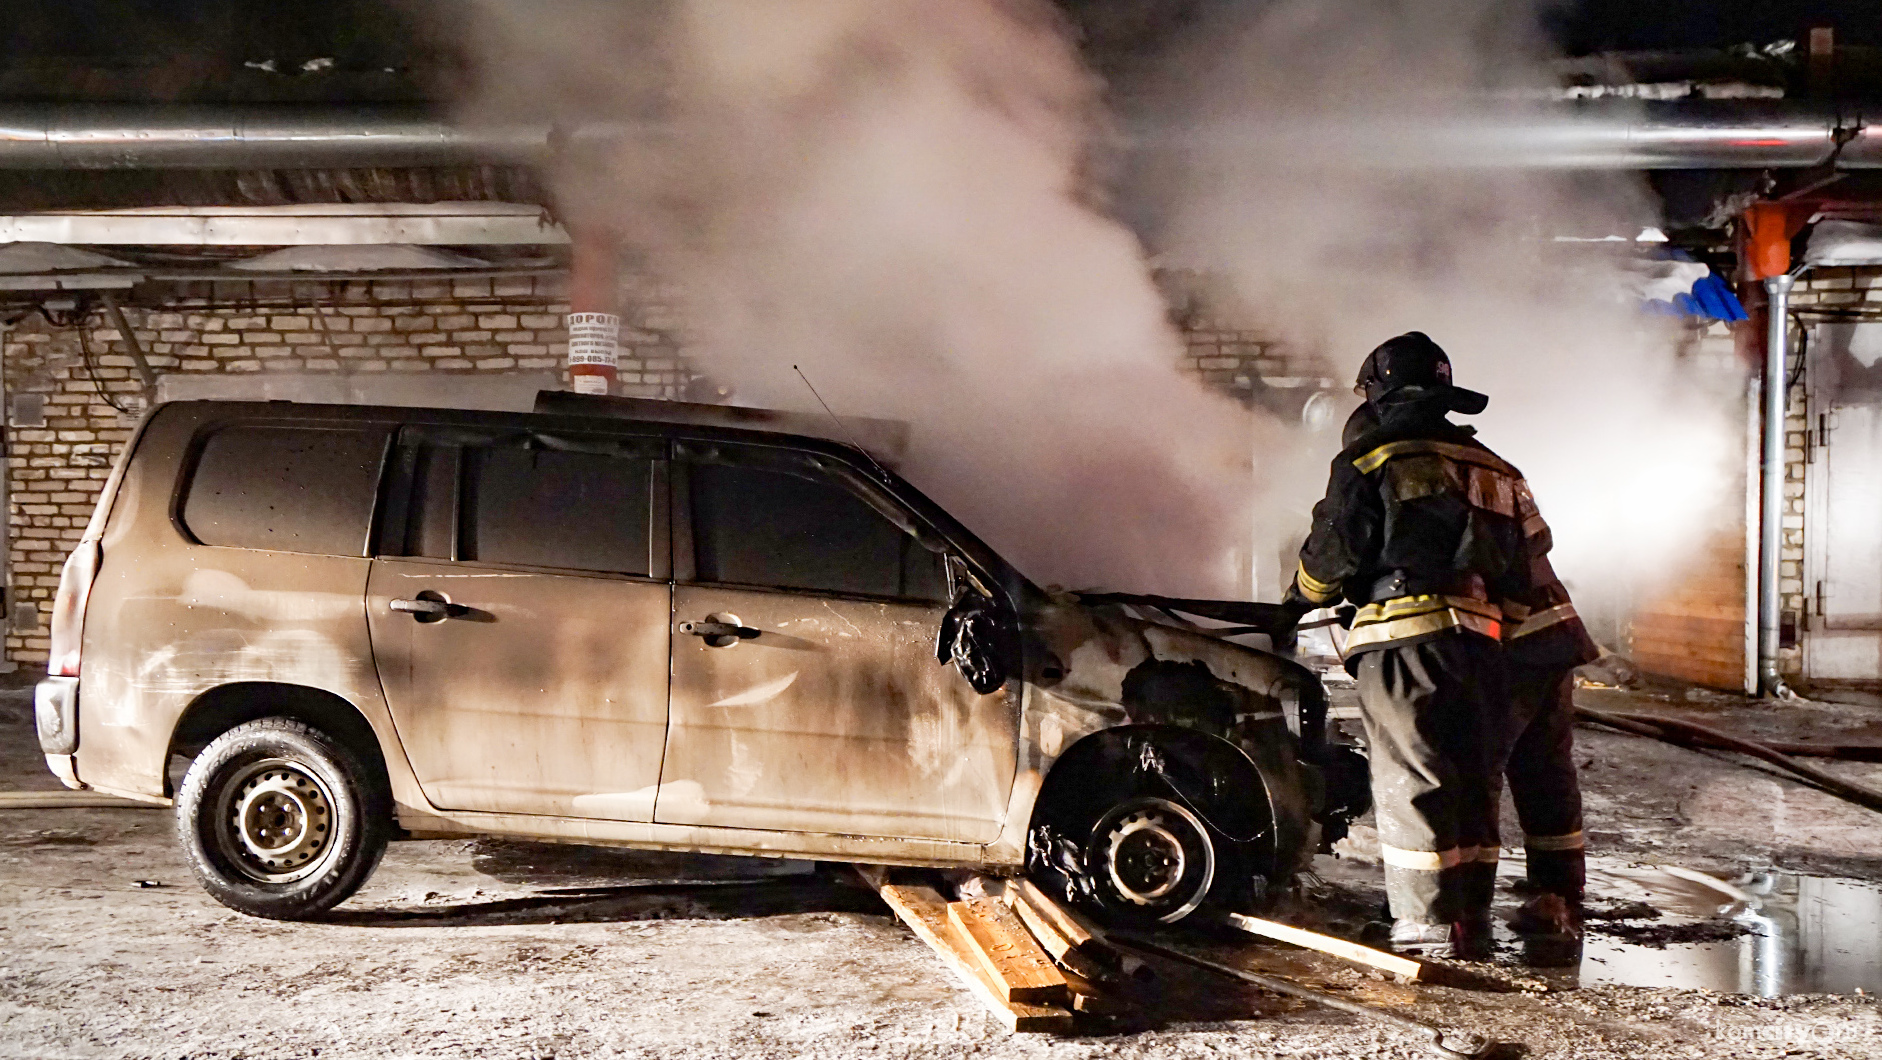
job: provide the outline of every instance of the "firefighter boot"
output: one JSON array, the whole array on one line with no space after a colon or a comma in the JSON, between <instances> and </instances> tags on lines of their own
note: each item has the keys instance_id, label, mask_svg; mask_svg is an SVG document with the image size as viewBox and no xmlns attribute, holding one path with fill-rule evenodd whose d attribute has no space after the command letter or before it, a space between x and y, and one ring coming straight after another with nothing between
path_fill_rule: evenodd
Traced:
<instances>
[{"instance_id":1,"label":"firefighter boot","mask_svg":"<svg viewBox=\"0 0 1882 1060\"><path fill-rule=\"evenodd\" d=\"M1579 964L1582 952L1582 928L1580 912L1577 907L1556 893L1544 893L1535 896L1525 903L1511 921L1511 926L1522 939L1525 963L1538 967L1565 967Z\"/></svg>"},{"instance_id":2,"label":"firefighter boot","mask_svg":"<svg viewBox=\"0 0 1882 1060\"><path fill-rule=\"evenodd\" d=\"M1457 959L1473 961L1489 961L1495 953L1491 914L1497 867L1495 862L1479 860L1457 866L1454 870L1458 909L1452 928L1454 955Z\"/></svg>"}]
</instances>

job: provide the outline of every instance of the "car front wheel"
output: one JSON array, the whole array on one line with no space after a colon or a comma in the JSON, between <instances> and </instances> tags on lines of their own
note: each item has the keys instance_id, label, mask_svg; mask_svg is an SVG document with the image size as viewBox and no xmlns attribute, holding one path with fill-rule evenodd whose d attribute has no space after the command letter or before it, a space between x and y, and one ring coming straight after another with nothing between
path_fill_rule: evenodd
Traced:
<instances>
[{"instance_id":1,"label":"car front wheel","mask_svg":"<svg viewBox=\"0 0 1882 1060\"><path fill-rule=\"evenodd\" d=\"M1172 923L1191 915L1213 894L1220 869L1217 846L1208 828L1195 812L1173 800L1157 796L1138 796L1115 805L1101 817L1090 834L1084 854L1094 899L1109 912L1120 919Z\"/></svg>"},{"instance_id":2,"label":"car front wheel","mask_svg":"<svg viewBox=\"0 0 1882 1060\"><path fill-rule=\"evenodd\" d=\"M179 836L194 871L205 889L223 905L257 917L287 920L310 919L351 896L374 871L392 831L390 800L382 768L359 751L298 720L263 718L234 727L212 741L191 763L176 801Z\"/></svg>"}]
</instances>

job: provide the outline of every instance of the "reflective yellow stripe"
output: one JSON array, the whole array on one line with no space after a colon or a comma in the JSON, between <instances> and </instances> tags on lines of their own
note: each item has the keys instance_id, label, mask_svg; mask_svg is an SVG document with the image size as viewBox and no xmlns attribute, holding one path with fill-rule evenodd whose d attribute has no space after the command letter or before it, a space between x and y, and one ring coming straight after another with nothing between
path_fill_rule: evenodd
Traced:
<instances>
[{"instance_id":1,"label":"reflective yellow stripe","mask_svg":"<svg viewBox=\"0 0 1882 1060\"><path fill-rule=\"evenodd\" d=\"M1460 863L1480 863L1497 864L1500 860L1500 848L1494 845L1479 847L1459 847Z\"/></svg>"},{"instance_id":2,"label":"reflective yellow stripe","mask_svg":"<svg viewBox=\"0 0 1882 1060\"><path fill-rule=\"evenodd\" d=\"M1312 602L1322 604L1330 601L1338 596L1340 587L1338 582L1331 583L1323 582L1313 577L1306 569L1303 562L1297 565L1296 583L1302 594Z\"/></svg>"},{"instance_id":3,"label":"reflective yellow stripe","mask_svg":"<svg viewBox=\"0 0 1882 1060\"><path fill-rule=\"evenodd\" d=\"M1508 633L1508 639L1512 641L1572 619L1579 618L1572 603L1565 603L1531 614Z\"/></svg>"},{"instance_id":4,"label":"reflective yellow stripe","mask_svg":"<svg viewBox=\"0 0 1882 1060\"><path fill-rule=\"evenodd\" d=\"M1490 469L1520 479L1520 473L1495 455L1483 450L1451 443L1415 439L1389 443L1354 459L1353 464L1362 474L1371 473L1393 458L1416 454L1434 454L1451 458L1460 462Z\"/></svg>"},{"instance_id":5,"label":"reflective yellow stripe","mask_svg":"<svg viewBox=\"0 0 1882 1060\"><path fill-rule=\"evenodd\" d=\"M1421 594L1398 597L1383 602L1369 604L1358 610L1354 620L1354 627L1451 608L1465 611L1500 620L1504 612L1495 604L1474 598L1432 594Z\"/></svg>"},{"instance_id":6,"label":"reflective yellow stripe","mask_svg":"<svg viewBox=\"0 0 1882 1060\"><path fill-rule=\"evenodd\" d=\"M1394 847L1381 842L1380 848L1382 860L1388 865L1399 868L1435 872L1459 864L1459 851L1454 848L1443 851L1418 851Z\"/></svg>"},{"instance_id":7,"label":"reflective yellow stripe","mask_svg":"<svg viewBox=\"0 0 1882 1060\"><path fill-rule=\"evenodd\" d=\"M1501 640L1503 627L1500 610L1494 605L1472 599L1440 596L1401 597L1383 604L1370 604L1360 610L1345 643L1347 655L1362 647L1457 629L1478 633L1494 640Z\"/></svg>"},{"instance_id":8,"label":"reflective yellow stripe","mask_svg":"<svg viewBox=\"0 0 1882 1060\"><path fill-rule=\"evenodd\" d=\"M1581 850L1585 845L1582 831L1578 830L1568 834L1549 836L1525 835L1525 846L1527 850L1542 852Z\"/></svg>"}]
</instances>

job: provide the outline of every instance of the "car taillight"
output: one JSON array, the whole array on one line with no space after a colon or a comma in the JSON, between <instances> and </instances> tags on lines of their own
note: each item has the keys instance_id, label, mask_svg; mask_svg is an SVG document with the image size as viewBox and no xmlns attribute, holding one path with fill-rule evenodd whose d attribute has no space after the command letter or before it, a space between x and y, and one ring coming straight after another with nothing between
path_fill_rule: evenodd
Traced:
<instances>
[{"instance_id":1,"label":"car taillight","mask_svg":"<svg viewBox=\"0 0 1882 1060\"><path fill-rule=\"evenodd\" d=\"M83 620L89 593L98 571L101 547L97 540L88 540L80 543L64 564L51 618L48 672L51 676L79 677Z\"/></svg>"}]
</instances>

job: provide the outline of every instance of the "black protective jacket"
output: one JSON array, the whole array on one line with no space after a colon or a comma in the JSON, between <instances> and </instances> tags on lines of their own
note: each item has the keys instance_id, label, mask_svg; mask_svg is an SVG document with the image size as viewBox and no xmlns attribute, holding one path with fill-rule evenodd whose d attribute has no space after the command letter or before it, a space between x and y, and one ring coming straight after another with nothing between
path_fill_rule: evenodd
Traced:
<instances>
[{"instance_id":1,"label":"black protective jacket","mask_svg":"<svg viewBox=\"0 0 1882 1060\"><path fill-rule=\"evenodd\" d=\"M1343 598L1359 607L1346 644L1349 661L1363 651L1408 644L1461 631L1502 641L1510 613L1527 614L1540 599L1525 522L1547 534L1522 475L1475 439L1473 430L1448 422L1444 395L1408 387L1380 402L1381 422L1334 458L1326 496L1317 506L1289 599L1296 607L1326 607Z\"/></svg>"},{"instance_id":2,"label":"black protective jacket","mask_svg":"<svg viewBox=\"0 0 1882 1060\"><path fill-rule=\"evenodd\" d=\"M1525 521L1526 545L1529 557L1532 589L1527 597L1505 602L1507 622L1505 633L1506 658L1512 667L1554 675L1597 659L1601 653L1575 609L1567 589L1554 573L1548 554L1552 547L1551 531L1538 513Z\"/></svg>"}]
</instances>

